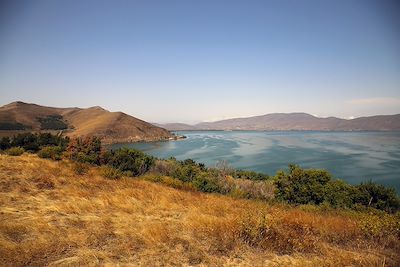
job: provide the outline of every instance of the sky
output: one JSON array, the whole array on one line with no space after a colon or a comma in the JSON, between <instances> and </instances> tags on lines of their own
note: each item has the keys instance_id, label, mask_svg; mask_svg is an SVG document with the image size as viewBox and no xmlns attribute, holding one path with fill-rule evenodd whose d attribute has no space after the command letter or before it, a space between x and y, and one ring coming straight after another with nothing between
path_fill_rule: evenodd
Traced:
<instances>
[{"instance_id":1,"label":"sky","mask_svg":"<svg viewBox=\"0 0 400 267\"><path fill-rule=\"evenodd\" d=\"M333 116L348 118L381 114L400 114L400 5L399 1L323 0L230 1L206 0L199 1L135 0L97 1L60 0L36 1L0 0L0 106L16 100L49 106L66 107L80 107L101 106L111 111L120 111L151 122L180 122L191 123L280 112L305 112L322 117Z\"/></svg>"}]
</instances>

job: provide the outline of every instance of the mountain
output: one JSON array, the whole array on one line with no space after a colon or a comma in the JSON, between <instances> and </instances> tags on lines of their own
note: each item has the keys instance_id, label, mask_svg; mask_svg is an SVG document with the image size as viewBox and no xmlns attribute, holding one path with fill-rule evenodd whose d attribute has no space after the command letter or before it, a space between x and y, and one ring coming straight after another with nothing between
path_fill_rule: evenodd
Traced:
<instances>
[{"instance_id":1,"label":"mountain","mask_svg":"<svg viewBox=\"0 0 400 267\"><path fill-rule=\"evenodd\" d=\"M152 123L155 125L166 129L170 131L188 131L197 130L197 127L192 125L181 123L168 123L164 124Z\"/></svg>"},{"instance_id":2,"label":"mountain","mask_svg":"<svg viewBox=\"0 0 400 267\"><path fill-rule=\"evenodd\" d=\"M317 117L304 113L274 113L260 116L230 119L213 122L207 122L196 124L195 127L199 130L302 130L325 131L400 131L400 114L392 115L383 115L367 117L363 117L352 119L342 119L334 117L322 118Z\"/></svg>"},{"instance_id":3,"label":"mountain","mask_svg":"<svg viewBox=\"0 0 400 267\"><path fill-rule=\"evenodd\" d=\"M30 131L53 130L62 130L69 136L90 136L95 135L100 137L104 143L147 141L166 140L174 136L166 130L121 112L111 112L97 106L89 108L60 108L48 107L20 102L14 102L7 105L0 107L0 129L3 133L7 131L11 133L20 130Z\"/></svg>"}]
</instances>

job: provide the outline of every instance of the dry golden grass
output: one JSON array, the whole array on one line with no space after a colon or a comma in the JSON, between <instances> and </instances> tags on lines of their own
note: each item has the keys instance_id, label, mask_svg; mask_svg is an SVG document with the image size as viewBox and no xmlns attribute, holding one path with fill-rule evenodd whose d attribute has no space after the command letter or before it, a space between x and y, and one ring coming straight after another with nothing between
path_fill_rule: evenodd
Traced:
<instances>
[{"instance_id":1,"label":"dry golden grass","mask_svg":"<svg viewBox=\"0 0 400 267\"><path fill-rule=\"evenodd\" d=\"M55 162L38 158L34 155L25 154L19 157L0 155L0 266L45 266L108 265L165 266L175 265L248 266L399 266L399 236L386 237L385 241L368 237L363 233L358 220L360 216L338 211L310 211L257 201L235 199L225 196L206 194L176 189L139 179L125 178L111 181L100 176L98 168L90 168L86 174L75 174L73 164L65 161Z\"/></svg>"}]
</instances>

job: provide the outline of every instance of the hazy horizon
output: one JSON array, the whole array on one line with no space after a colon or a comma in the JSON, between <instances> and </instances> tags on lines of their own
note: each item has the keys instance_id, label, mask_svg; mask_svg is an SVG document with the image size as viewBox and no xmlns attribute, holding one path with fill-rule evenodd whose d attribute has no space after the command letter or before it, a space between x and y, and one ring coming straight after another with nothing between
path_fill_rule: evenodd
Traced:
<instances>
[{"instance_id":1,"label":"hazy horizon","mask_svg":"<svg viewBox=\"0 0 400 267\"><path fill-rule=\"evenodd\" d=\"M332 117L347 118L400 113L400 5L394 1L224 1L84 1L80 2L43 0L26 2L18 1L1 1L0 9L0 105L18 101L58 107L81 107L100 106L111 111L121 111L146 121L162 123L179 122L192 124L199 122L277 113L305 112L320 117Z\"/></svg>"}]
</instances>

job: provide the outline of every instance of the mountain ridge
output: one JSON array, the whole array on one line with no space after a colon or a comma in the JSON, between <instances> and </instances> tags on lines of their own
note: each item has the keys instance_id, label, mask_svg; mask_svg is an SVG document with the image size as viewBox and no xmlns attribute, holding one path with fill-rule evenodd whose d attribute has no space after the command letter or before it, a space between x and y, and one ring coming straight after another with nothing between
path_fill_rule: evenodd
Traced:
<instances>
[{"instance_id":1,"label":"mountain ridge","mask_svg":"<svg viewBox=\"0 0 400 267\"><path fill-rule=\"evenodd\" d=\"M69 108L47 107L32 103L28 103L17 101L0 107L0 129L5 136L8 132L13 135L17 131L29 131L58 130L62 131L68 136L75 137L79 136L82 137L95 135L101 138L104 143L147 141L167 140L174 137L167 130L151 124L122 112L111 112L99 106L84 108L73 107Z\"/></svg>"},{"instance_id":2,"label":"mountain ridge","mask_svg":"<svg viewBox=\"0 0 400 267\"><path fill-rule=\"evenodd\" d=\"M176 130L264 130L277 131L281 130L288 131L300 131L304 130L317 131L400 131L400 114L388 115L379 115L360 117L352 119L344 119L331 116L324 118L317 117L307 113L301 112L296 112L292 113L273 113L249 117L238 118L234 118L211 122L204 122L193 125L179 123L157 124L171 131ZM173 127L179 124L179 129Z\"/></svg>"}]
</instances>

